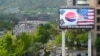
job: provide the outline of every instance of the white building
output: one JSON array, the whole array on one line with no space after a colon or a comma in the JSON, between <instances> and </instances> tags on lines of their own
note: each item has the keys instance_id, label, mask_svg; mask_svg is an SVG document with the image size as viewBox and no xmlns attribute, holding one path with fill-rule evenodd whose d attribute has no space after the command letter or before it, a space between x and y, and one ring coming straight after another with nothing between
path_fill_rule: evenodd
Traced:
<instances>
[{"instance_id":1,"label":"white building","mask_svg":"<svg viewBox=\"0 0 100 56\"><path fill-rule=\"evenodd\" d=\"M49 22L46 21L34 20L27 20L23 21L19 21L19 23L14 27L13 32L16 36L17 35L23 32L30 33L36 30L36 27L40 24L45 24Z\"/></svg>"},{"instance_id":2,"label":"white building","mask_svg":"<svg viewBox=\"0 0 100 56\"><path fill-rule=\"evenodd\" d=\"M0 39L4 33L4 31L0 31Z\"/></svg>"}]
</instances>

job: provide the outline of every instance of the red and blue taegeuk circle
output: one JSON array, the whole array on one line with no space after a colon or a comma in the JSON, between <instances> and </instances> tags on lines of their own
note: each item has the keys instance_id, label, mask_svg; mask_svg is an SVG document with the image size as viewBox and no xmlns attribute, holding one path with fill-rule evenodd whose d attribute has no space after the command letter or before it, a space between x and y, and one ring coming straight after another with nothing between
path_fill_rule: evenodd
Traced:
<instances>
[{"instance_id":1,"label":"red and blue taegeuk circle","mask_svg":"<svg viewBox=\"0 0 100 56\"><path fill-rule=\"evenodd\" d=\"M72 22L76 20L75 15L75 13L73 12L67 12L65 15L65 19L70 22Z\"/></svg>"}]
</instances>

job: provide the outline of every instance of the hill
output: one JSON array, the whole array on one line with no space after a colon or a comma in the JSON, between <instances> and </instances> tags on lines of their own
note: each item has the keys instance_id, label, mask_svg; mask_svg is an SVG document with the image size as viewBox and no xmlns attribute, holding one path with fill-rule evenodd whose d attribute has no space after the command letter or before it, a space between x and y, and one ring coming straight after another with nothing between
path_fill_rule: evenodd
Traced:
<instances>
[{"instance_id":1,"label":"hill","mask_svg":"<svg viewBox=\"0 0 100 56\"><path fill-rule=\"evenodd\" d=\"M65 1L66 0L0 0L0 9L14 8L19 8L17 9L25 11L34 10L38 10L36 9L40 10L38 9L44 9L42 10L52 8L58 8L66 4Z\"/></svg>"}]
</instances>

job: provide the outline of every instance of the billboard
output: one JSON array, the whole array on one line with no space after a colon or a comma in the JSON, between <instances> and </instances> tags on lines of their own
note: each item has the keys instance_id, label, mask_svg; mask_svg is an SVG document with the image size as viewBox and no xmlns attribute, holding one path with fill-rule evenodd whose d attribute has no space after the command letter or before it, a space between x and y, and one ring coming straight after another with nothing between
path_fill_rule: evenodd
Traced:
<instances>
[{"instance_id":1,"label":"billboard","mask_svg":"<svg viewBox=\"0 0 100 56\"><path fill-rule=\"evenodd\" d=\"M80 7L75 7L77 8L61 8L59 9L60 13L60 25L59 23L60 27L61 28L65 28L63 29L68 28L66 29L71 28L80 28L83 29L81 28L85 29L84 28L88 29L86 28L90 29L94 28L94 17L95 19L94 14L94 8L85 7L87 8L83 7L84 8Z\"/></svg>"}]
</instances>

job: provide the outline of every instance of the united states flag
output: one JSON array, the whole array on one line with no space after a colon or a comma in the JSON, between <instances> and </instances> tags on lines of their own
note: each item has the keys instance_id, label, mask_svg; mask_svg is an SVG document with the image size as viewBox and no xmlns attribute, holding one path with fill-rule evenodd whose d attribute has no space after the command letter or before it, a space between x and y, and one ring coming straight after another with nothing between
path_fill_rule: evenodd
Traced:
<instances>
[{"instance_id":1,"label":"united states flag","mask_svg":"<svg viewBox=\"0 0 100 56\"><path fill-rule=\"evenodd\" d=\"M79 25L94 25L94 9L79 9L77 12L85 18L82 20L78 20L77 23Z\"/></svg>"}]
</instances>

